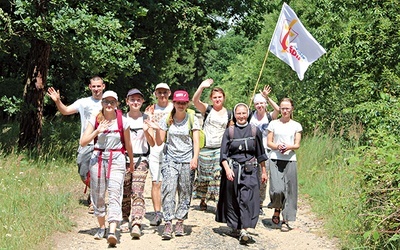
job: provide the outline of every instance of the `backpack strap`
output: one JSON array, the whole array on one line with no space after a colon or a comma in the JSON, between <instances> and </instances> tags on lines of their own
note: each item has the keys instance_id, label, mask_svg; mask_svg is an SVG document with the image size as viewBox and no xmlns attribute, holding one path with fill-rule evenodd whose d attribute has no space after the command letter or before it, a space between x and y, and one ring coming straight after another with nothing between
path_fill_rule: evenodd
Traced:
<instances>
[{"instance_id":1,"label":"backpack strap","mask_svg":"<svg viewBox=\"0 0 400 250\"><path fill-rule=\"evenodd\" d=\"M203 122L203 126L204 128L204 123L207 117L211 111L213 107L213 105L207 105L207 107L204 115Z\"/></svg>"},{"instance_id":2,"label":"backpack strap","mask_svg":"<svg viewBox=\"0 0 400 250\"><path fill-rule=\"evenodd\" d=\"M236 138L235 140L234 135L234 127L236 126L229 126L229 133L228 131L229 135L229 138L231 142L234 141L246 141L251 139L255 139L256 137L257 127L251 124L250 123L252 134L252 136L251 137L241 138Z\"/></svg>"},{"instance_id":3,"label":"backpack strap","mask_svg":"<svg viewBox=\"0 0 400 250\"><path fill-rule=\"evenodd\" d=\"M122 115L123 117L122 110L118 109L117 108L116 113L117 118L118 132L119 132L122 145L122 150L125 150L124 133L123 126ZM99 124L97 118L97 116L95 120L95 125L94 129L96 130ZM94 144L96 144L98 138L97 135L94 139Z\"/></svg>"},{"instance_id":4,"label":"backpack strap","mask_svg":"<svg viewBox=\"0 0 400 250\"><path fill-rule=\"evenodd\" d=\"M227 110L228 116L228 120L227 127L229 127L230 123L230 121L234 120L233 119L233 114L232 110L228 109Z\"/></svg>"},{"instance_id":5,"label":"backpack strap","mask_svg":"<svg viewBox=\"0 0 400 250\"><path fill-rule=\"evenodd\" d=\"M267 112L267 116L269 124L272 120L272 117L269 112Z\"/></svg>"},{"instance_id":6,"label":"backpack strap","mask_svg":"<svg viewBox=\"0 0 400 250\"><path fill-rule=\"evenodd\" d=\"M124 135L123 125L122 118L122 110L118 109L116 110L117 118L118 130L119 130L121 142L123 146L123 148L125 148Z\"/></svg>"}]
</instances>

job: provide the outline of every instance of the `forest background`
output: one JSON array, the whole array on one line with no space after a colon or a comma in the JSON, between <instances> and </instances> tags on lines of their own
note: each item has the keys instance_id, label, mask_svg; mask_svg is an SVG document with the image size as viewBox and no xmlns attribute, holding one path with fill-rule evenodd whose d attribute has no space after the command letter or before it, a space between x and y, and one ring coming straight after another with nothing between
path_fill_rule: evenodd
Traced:
<instances>
[{"instance_id":1,"label":"forest background","mask_svg":"<svg viewBox=\"0 0 400 250\"><path fill-rule=\"evenodd\" d=\"M173 90L186 89L192 95L202 80L210 77L226 91L228 109L238 102L250 102L281 8L284 1L241 0L221 1L138 1L116 0L109 3L105 1L67 0L14 0L0 2L0 83L2 134L1 154L8 167L15 167L26 159L26 168L52 160L52 154L69 159L74 156L78 137L78 117L63 117L56 114L56 106L44 93L50 85L61 91L63 103L70 104L79 97L89 96L88 81L94 74L104 77L108 89L114 90L122 97L133 87L140 88L148 98L148 103L152 102L152 91L158 82L167 82ZM398 194L400 186L399 159L400 120L398 99L400 90L400 2L396 0L295 0L287 1L307 29L328 52L309 67L302 82L286 63L269 54L257 90L266 85L273 86L272 98L277 101L284 97L291 97L295 103L294 119L300 122L304 129L304 149L316 152L311 160L311 154L303 154L300 184L320 216L326 218L331 234L341 239L343 248L399 249L400 198ZM7 190L6 182L3 178L0 186ZM10 242L6 234L2 234L2 241ZM8 157L18 158L17 164ZM208 94L206 90L202 99L206 100Z\"/></svg>"}]
</instances>

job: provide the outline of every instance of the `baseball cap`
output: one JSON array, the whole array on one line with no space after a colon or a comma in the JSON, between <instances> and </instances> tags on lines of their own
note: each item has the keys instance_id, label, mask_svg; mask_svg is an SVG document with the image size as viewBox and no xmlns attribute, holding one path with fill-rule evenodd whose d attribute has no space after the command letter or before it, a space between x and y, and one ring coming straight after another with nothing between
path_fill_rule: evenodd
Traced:
<instances>
[{"instance_id":1,"label":"baseball cap","mask_svg":"<svg viewBox=\"0 0 400 250\"><path fill-rule=\"evenodd\" d=\"M129 89L127 96L128 97L132 95L137 94L141 95L143 97L145 96L141 93L142 92L135 88L130 90Z\"/></svg>"},{"instance_id":2,"label":"baseball cap","mask_svg":"<svg viewBox=\"0 0 400 250\"><path fill-rule=\"evenodd\" d=\"M108 97L112 97L118 101L118 97L116 92L112 91L105 91L102 96L102 99L104 99Z\"/></svg>"},{"instance_id":3,"label":"baseball cap","mask_svg":"<svg viewBox=\"0 0 400 250\"><path fill-rule=\"evenodd\" d=\"M160 83L156 85L155 90L160 89L165 89L170 90L169 86L165 83Z\"/></svg>"},{"instance_id":4,"label":"baseball cap","mask_svg":"<svg viewBox=\"0 0 400 250\"><path fill-rule=\"evenodd\" d=\"M173 101L179 101L188 102L189 100L189 95L186 91L182 90L178 90L174 92L173 97Z\"/></svg>"}]
</instances>

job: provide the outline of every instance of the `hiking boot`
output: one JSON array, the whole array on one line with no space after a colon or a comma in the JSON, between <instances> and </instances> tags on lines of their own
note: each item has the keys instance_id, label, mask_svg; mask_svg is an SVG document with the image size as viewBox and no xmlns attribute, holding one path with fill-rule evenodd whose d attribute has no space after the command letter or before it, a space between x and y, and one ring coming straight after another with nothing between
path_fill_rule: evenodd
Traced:
<instances>
[{"instance_id":1,"label":"hiking boot","mask_svg":"<svg viewBox=\"0 0 400 250\"><path fill-rule=\"evenodd\" d=\"M248 232L246 231L248 230L242 229L240 233L239 242L241 244L247 244L251 237L250 236Z\"/></svg>"},{"instance_id":2,"label":"hiking boot","mask_svg":"<svg viewBox=\"0 0 400 250\"><path fill-rule=\"evenodd\" d=\"M95 235L94 234L94 239L98 240L102 239L105 235L105 228L99 228Z\"/></svg>"},{"instance_id":3,"label":"hiking boot","mask_svg":"<svg viewBox=\"0 0 400 250\"><path fill-rule=\"evenodd\" d=\"M166 240L170 240L172 237L172 225L171 221L169 221L165 223L164 230L162 235L162 239Z\"/></svg>"},{"instance_id":4,"label":"hiking boot","mask_svg":"<svg viewBox=\"0 0 400 250\"><path fill-rule=\"evenodd\" d=\"M175 236L184 236L184 228L183 221L178 221L175 226Z\"/></svg>"},{"instance_id":5,"label":"hiking boot","mask_svg":"<svg viewBox=\"0 0 400 250\"><path fill-rule=\"evenodd\" d=\"M107 241L110 247L115 247L117 243L117 239L114 233L109 233L107 239Z\"/></svg>"},{"instance_id":6,"label":"hiking boot","mask_svg":"<svg viewBox=\"0 0 400 250\"><path fill-rule=\"evenodd\" d=\"M155 217L154 216L153 220L150 221L150 225L153 226L159 226L161 224L162 220L162 216L161 212L156 212Z\"/></svg>"},{"instance_id":7,"label":"hiking boot","mask_svg":"<svg viewBox=\"0 0 400 250\"><path fill-rule=\"evenodd\" d=\"M139 226L138 225L134 225L131 230L130 234L132 238L137 239L139 239L141 235L141 230Z\"/></svg>"}]
</instances>

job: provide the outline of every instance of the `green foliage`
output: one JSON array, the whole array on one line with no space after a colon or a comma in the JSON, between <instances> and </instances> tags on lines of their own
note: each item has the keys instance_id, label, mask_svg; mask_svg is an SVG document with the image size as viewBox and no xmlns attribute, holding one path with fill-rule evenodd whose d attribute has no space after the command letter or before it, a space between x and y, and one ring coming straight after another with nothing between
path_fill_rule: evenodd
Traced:
<instances>
[{"instance_id":1,"label":"green foliage","mask_svg":"<svg viewBox=\"0 0 400 250\"><path fill-rule=\"evenodd\" d=\"M297 152L298 162L299 186L300 194L312 203L312 210L317 214L318 218L323 219L327 234L331 237L339 238L343 248L348 249L358 246L357 239L359 235L356 230L362 225L362 221L357 220L358 216L362 208L358 202L360 198L358 174L354 170L353 165L348 163L349 157L352 157L353 151L344 149L342 140L329 136L321 135L317 132L314 136L307 136L302 139L301 146ZM351 146L356 147L357 143Z\"/></svg>"},{"instance_id":2,"label":"green foliage","mask_svg":"<svg viewBox=\"0 0 400 250\"><path fill-rule=\"evenodd\" d=\"M362 212L358 215L361 222L357 231L364 232L363 236L360 240L360 245L368 245L375 249L397 249L400 243L400 241L396 235L400 227L399 219L400 215L400 199L398 193L400 189L400 176L398 172L399 164L398 162L400 149L396 136L392 134L386 134L383 131L377 138L382 137L386 139L378 141L375 146L356 148L355 154L352 160L352 164L360 177L360 184L359 188L361 193L360 200L362 207Z\"/></svg>"},{"instance_id":3,"label":"green foliage","mask_svg":"<svg viewBox=\"0 0 400 250\"><path fill-rule=\"evenodd\" d=\"M19 113L21 108L22 100L13 96L9 98L7 96L3 96L0 100L0 107L2 107L4 112L6 112L8 116L13 116Z\"/></svg>"}]
</instances>

